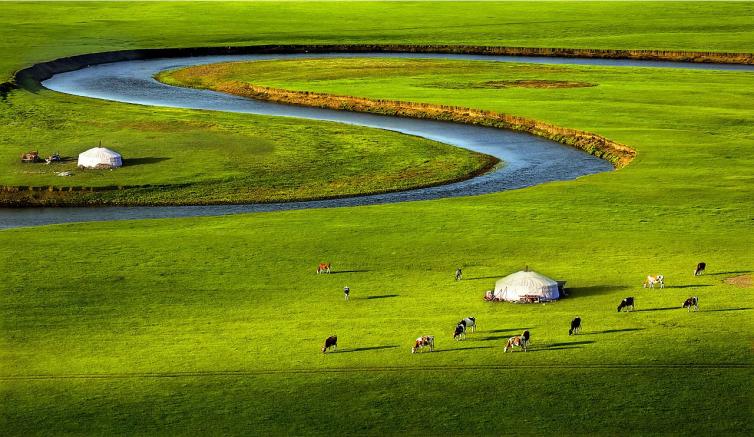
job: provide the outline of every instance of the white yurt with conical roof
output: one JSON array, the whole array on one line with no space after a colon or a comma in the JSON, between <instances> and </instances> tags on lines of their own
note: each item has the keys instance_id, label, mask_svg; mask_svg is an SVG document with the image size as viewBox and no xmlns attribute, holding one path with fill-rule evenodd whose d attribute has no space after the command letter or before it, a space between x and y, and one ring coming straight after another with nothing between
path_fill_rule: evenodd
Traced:
<instances>
[{"instance_id":1,"label":"white yurt with conical roof","mask_svg":"<svg viewBox=\"0 0 754 437\"><path fill-rule=\"evenodd\" d=\"M526 302L547 301L559 299L560 295L558 284L556 281L536 272L527 270L514 273L498 280L495 285L494 292L494 296L495 300L499 300L517 302L521 301Z\"/></svg>"},{"instance_id":2,"label":"white yurt with conical roof","mask_svg":"<svg viewBox=\"0 0 754 437\"><path fill-rule=\"evenodd\" d=\"M79 154L78 159L78 167L83 168L116 168L122 166L122 158L120 154L104 147L96 147Z\"/></svg>"}]
</instances>

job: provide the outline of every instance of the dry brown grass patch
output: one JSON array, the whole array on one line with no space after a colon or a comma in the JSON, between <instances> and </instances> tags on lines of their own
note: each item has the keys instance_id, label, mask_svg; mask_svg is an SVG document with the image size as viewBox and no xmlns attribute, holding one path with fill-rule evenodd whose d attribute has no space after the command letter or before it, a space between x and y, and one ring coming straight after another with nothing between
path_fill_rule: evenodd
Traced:
<instances>
[{"instance_id":1,"label":"dry brown grass patch","mask_svg":"<svg viewBox=\"0 0 754 437\"><path fill-rule=\"evenodd\" d=\"M753 284L754 284L753 279L751 274L747 274L745 275L741 275L727 278L723 281L727 284L735 286L741 288L752 288Z\"/></svg>"}]
</instances>

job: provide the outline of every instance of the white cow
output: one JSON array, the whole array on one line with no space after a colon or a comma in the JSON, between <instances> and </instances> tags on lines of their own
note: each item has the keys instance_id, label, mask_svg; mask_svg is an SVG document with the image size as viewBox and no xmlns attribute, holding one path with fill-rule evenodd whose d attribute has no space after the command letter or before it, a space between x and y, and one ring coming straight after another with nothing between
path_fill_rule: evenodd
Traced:
<instances>
[{"instance_id":1,"label":"white cow","mask_svg":"<svg viewBox=\"0 0 754 437\"><path fill-rule=\"evenodd\" d=\"M664 276L662 275L649 275L643 284L643 288L654 288L655 284L659 284L660 288L664 288Z\"/></svg>"}]
</instances>

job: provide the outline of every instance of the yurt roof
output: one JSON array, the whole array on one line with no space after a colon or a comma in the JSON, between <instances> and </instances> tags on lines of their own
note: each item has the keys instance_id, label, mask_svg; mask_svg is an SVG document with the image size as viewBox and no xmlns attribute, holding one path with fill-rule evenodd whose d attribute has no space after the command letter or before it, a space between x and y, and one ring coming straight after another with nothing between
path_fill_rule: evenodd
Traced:
<instances>
[{"instance_id":1,"label":"yurt roof","mask_svg":"<svg viewBox=\"0 0 754 437\"><path fill-rule=\"evenodd\" d=\"M520 271L499 279L496 283L495 288L500 289L506 287L517 287L533 289L539 289L543 287L553 286L557 286L557 282L539 273L532 271Z\"/></svg>"},{"instance_id":2,"label":"yurt roof","mask_svg":"<svg viewBox=\"0 0 754 437\"><path fill-rule=\"evenodd\" d=\"M93 157L101 157L105 158L116 157L120 157L121 155L114 151L104 147L97 147L84 151L78 156Z\"/></svg>"}]
</instances>

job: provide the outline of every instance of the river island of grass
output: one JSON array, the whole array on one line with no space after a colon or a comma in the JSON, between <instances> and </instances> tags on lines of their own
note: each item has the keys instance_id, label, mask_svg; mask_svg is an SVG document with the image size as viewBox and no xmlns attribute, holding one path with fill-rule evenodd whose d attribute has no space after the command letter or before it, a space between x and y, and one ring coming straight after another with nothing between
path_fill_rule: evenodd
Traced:
<instances>
[{"instance_id":1,"label":"river island of grass","mask_svg":"<svg viewBox=\"0 0 754 437\"><path fill-rule=\"evenodd\" d=\"M18 116L11 120L17 128L9 130L4 146L0 151L0 206L138 205L172 205L261 203L311 200L399 191L444 184L470 178L485 172L499 163L497 158L424 138L387 131L328 122L253 115L167 108L153 108L80 98L42 90L48 98L34 108L34 117ZM77 168L77 155L100 142L123 155L123 167L115 170L82 170ZM28 151L38 151L42 157L58 152L63 159L59 164L22 163L18 156ZM17 93L6 98L5 113L14 114L13 108L28 106L30 95ZM45 120L45 129L38 129L39 120ZM34 131L32 139L26 134Z\"/></svg>"}]
</instances>

